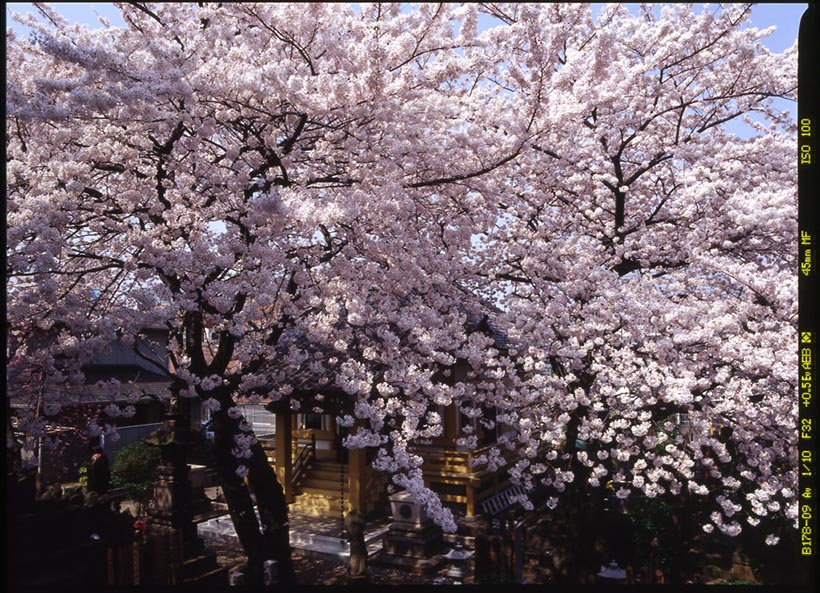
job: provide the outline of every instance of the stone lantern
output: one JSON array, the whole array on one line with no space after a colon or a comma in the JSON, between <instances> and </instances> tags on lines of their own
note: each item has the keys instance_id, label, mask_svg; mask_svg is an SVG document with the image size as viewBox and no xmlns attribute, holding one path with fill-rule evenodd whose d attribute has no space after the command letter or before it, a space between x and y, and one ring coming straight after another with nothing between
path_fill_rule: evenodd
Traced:
<instances>
[{"instance_id":1,"label":"stone lantern","mask_svg":"<svg viewBox=\"0 0 820 593\"><path fill-rule=\"evenodd\" d=\"M454 579L458 582L463 582L470 572L470 559L474 556L474 551L464 549L462 543L458 542L453 549L443 556L443 557L449 561L451 566L447 570L446 575Z\"/></svg>"},{"instance_id":2,"label":"stone lantern","mask_svg":"<svg viewBox=\"0 0 820 593\"><path fill-rule=\"evenodd\" d=\"M195 435L186 425L185 419L175 409L167 414L161 428L144 439L147 444L159 447L161 459L154 488L153 505L149 511L150 521L152 525L178 529L184 531L186 540L195 537L196 530L193 524L192 490L186 458L188 449L195 441Z\"/></svg>"},{"instance_id":3,"label":"stone lantern","mask_svg":"<svg viewBox=\"0 0 820 593\"><path fill-rule=\"evenodd\" d=\"M227 571L218 567L215 554L206 552L203 540L198 537L196 525L193 521L193 495L187 462L187 451L196 441L196 433L191 429L186 403L180 402L178 394L172 393L170 408L165 417L161 428L147 437L143 442L160 448L161 460L154 485L153 502L148 514L149 531L148 535L151 573L148 577L151 584L162 585L205 583L221 584L227 582Z\"/></svg>"},{"instance_id":4,"label":"stone lantern","mask_svg":"<svg viewBox=\"0 0 820 593\"><path fill-rule=\"evenodd\" d=\"M612 584L617 583L627 583L626 570L620 567L614 560L607 567L601 566L601 570L597 575L599 582Z\"/></svg>"}]
</instances>

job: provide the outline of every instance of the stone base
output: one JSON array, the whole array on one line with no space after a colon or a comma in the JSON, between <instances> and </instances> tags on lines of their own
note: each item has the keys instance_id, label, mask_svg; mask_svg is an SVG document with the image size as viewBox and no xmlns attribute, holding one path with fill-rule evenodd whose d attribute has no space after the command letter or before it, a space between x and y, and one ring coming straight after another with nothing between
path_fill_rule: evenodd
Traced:
<instances>
[{"instance_id":1,"label":"stone base","mask_svg":"<svg viewBox=\"0 0 820 593\"><path fill-rule=\"evenodd\" d=\"M443 558L439 556L435 556L428 558L417 558L402 556L395 556L382 551L374 556L368 563L375 565L405 570L419 574L428 575L437 571L443 563Z\"/></svg>"},{"instance_id":2,"label":"stone base","mask_svg":"<svg viewBox=\"0 0 820 593\"><path fill-rule=\"evenodd\" d=\"M422 525L416 525L409 528L402 522L393 522L383 539L383 550L371 560L374 564L411 571L420 574L429 574L438 570L443 561L443 557L435 555L443 549L443 536L441 528L437 525L426 522Z\"/></svg>"},{"instance_id":3,"label":"stone base","mask_svg":"<svg viewBox=\"0 0 820 593\"><path fill-rule=\"evenodd\" d=\"M435 525L429 526L422 531L413 531L395 530L391 524L391 529L385 534L383 542L384 551L388 554L395 556L423 559L431 556L440 551L443 545L442 529Z\"/></svg>"},{"instance_id":4,"label":"stone base","mask_svg":"<svg viewBox=\"0 0 820 593\"><path fill-rule=\"evenodd\" d=\"M430 520L423 523L415 523L398 520L395 520L389 524L389 529L392 531L404 533L404 532L422 534L426 534L434 530L441 532L441 529Z\"/></svg>"},{"instance_id":5,"label":"stone base","mask_svg":"<svg viewBox=\"0 0 820 593\"><path fill-rule=\"evenodd\" d=\"M152 569L145 579L150 583L156 585L203 584L210 583L228 586L227 571L219 568L215 553L206 551L204 540L197 535L196 526L192 525L193 533L184 533L189 531L162 525L152 524L150 528L148 539L148 552Z\"/></svg>"},{"instance_id":6,"label":"stone base","mask_svg":"<svg viewBox=\"0 0 820 593\"><path fill-rule=\"evenodd\" d=\"M446 576L459 581L464 581L469 575L469 568L463 567L453 566L446 571Z\"/></svg>"}]
</instances>

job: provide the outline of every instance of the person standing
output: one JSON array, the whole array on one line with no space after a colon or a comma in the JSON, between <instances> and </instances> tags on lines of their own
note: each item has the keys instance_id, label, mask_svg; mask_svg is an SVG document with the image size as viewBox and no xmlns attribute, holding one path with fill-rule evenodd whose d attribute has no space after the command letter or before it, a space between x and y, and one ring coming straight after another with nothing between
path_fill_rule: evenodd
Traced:
<instances>
[{"instance_id":1,"label":"person standing","mask_svg":"<svg viewBox=\"0 0 820 593\"><path fill-rule=\"evenodd\" d=\"M110 486L111 475L109 463L101 447L97 446L92 451L92 462L88 471L88 491L100 494L105 494L108 490Z\"/></svg>"}]
</instances>

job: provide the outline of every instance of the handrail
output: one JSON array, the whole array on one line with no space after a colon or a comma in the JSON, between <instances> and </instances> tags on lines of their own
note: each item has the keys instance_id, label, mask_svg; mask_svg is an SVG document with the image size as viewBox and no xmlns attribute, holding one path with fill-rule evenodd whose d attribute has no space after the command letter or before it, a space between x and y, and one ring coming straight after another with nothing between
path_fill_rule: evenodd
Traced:
<instances>
[{"instance_id":1,"label":"handrail","mask_svg":"<svg viewBox=\"0 0 820 593\"><path fill-rule=\"evenodd\" d=\"M479 504L483 513L495 516L517 504L512 498L518 496L525 494L524 488L519 484L510 487L488 498Z\"/></svg>"},{"instance_id":2,"label":"handrail","mask_svg":"<svg viewBox=\"0 0 820 593\"><path fill-rule=\"evenodd\" d=\"M310 463L316 458L316 443L315 434L311 432L310 437L310 442L303 446L293 461L291 482L294 487L302 480Z\"/></svg>"}]
</instances>

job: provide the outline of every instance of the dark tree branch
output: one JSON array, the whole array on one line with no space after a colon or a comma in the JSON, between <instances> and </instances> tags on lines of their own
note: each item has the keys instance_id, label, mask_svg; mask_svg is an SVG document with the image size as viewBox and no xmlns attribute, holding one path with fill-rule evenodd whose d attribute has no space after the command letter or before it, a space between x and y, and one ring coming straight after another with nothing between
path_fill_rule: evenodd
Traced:
<instances>
[{"instance_id":1,"label":"dark tree branch","mask_svg":"<svg viewBox=\"0 0 820 593\"><path fill-rule=\"evenodd\" d=\"M477 177L492 171L516 158L521 153L521 146L516 151L493 164L474 172L457 175L408 184L406 187L411 188L431 187L465 180Z\"/></svg>"}]
</instances>

